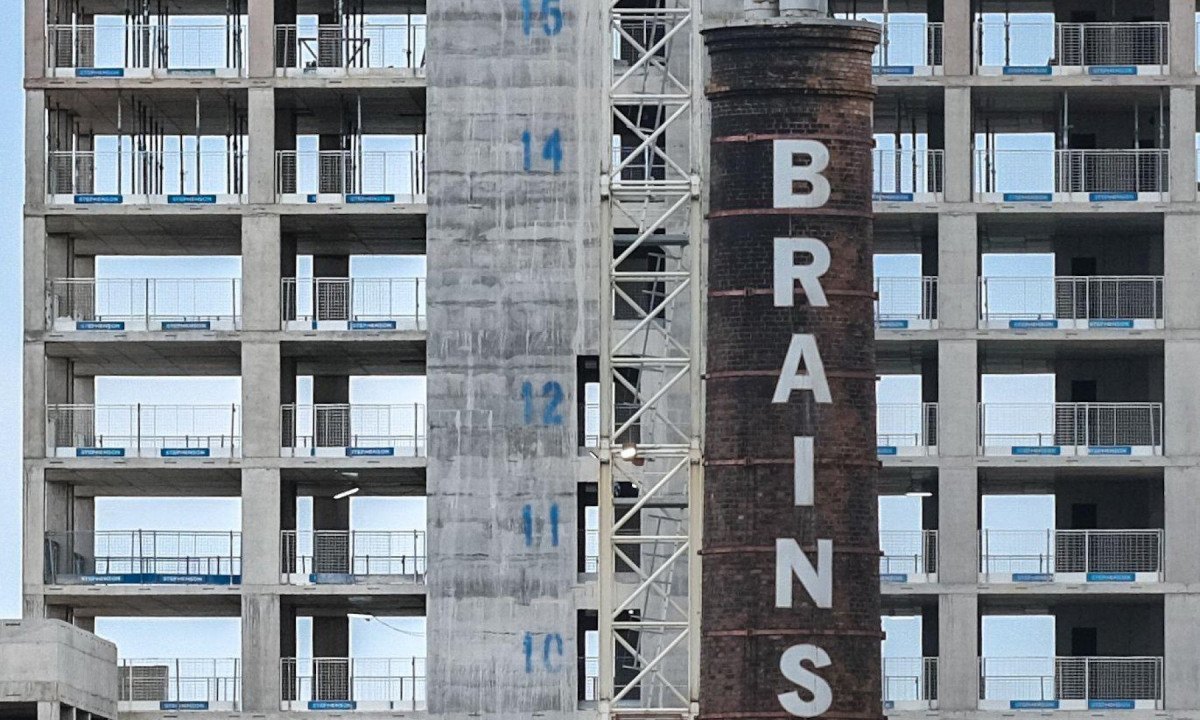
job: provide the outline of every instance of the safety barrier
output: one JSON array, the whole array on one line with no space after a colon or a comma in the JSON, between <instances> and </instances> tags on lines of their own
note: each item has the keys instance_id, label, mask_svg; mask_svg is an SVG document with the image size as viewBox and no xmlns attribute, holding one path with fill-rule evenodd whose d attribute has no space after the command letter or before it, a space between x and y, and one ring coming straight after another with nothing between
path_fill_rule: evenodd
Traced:
<instances>
[{"instance_id":1,"label":"safety barrier","mask_svg":"<svg viewBox=\"0 0 1200 720\"><path fill-rule=\"evenodd\" d=\"M1065 530L1021 531L981 530L981 574L985 581L1010 582L1158 582L1162 580L1163 531L1155 529L1143 530Z\"/></svg>"},{"instance_id":2,"label":"safety barrier","mask_svg":"<svg viewBox=\"0 0 1200 720\"><path fill-rule=\"evenodd\" d=\"M182 658L157 659L121 659L118 667L119 687L119 709L126 712L187 711L203 710L216 711L236 711L241 709L241 661L237 658Z\"/></svg>"},{"instance_id":3,"label":"safety barrier","mask_svg":"<svg viewBox=\"0 0 1200 720\"><path fill-rule=\"evenodd\" d=\"M979 296L982 328L1003 329L1160 329L1164 327L1163 308L1163 276L1063 276L1059 277L984 277L979 279Z\"/></svg>"},{"instance_id":4,"label":"safety barrier","mask_svg":"<svg viewBox=\"0 0 1200 720\"><path fill-rule=\"evenodd\" d=\"M282 329L287 330L418 330L425 327L425 278L283 278L281 307Z\"/></svg>"},{"instance_id":5,"label":"safety barrier","mask_svg":"<svg viewBox=\"0 0 1200 720\"><path fill-rule=\"evenodd\" d=\"M912 202L940 202L944 191L945 160L943 150L876 149L872 151L874 168L873 177L873 199L877 202L903 203Z\"/></svg>"},{"instance_id":6,"label":"safety barrier","mask_svg":"<svg viewBox=\"0 0 1200 720\"><path fill-rule=\"evenodd\" d=\"M584 677L583 700L589 702L595 702L598 698L599 664L599 658L594 656L589 656L584 658Z\"/></svg>"},{"instance_id":7,"label":"safety barrier","mask_svg":"<svg viewBox=\"0 0 1200 720\"><path fill-rule=\"evenodd\" d=\"M424 404L330 404L302 405L288 404L281 407L281 420L283 432L281 454L285 457L329 456L368 457L420 457L426 454L426 417Z\"/></svg>"},{"instance_id":8,"label":"safety barrier","mask_svg":"<svg viewBox=\"0 0 1200 720\"><path fill-rule=\"evenodd\" d=\"M342 584L353 583L357 577L372 576L373 581L385 576L416 582L423 580L426 570L426 535L424 531L376 531L330 530L303 531L285 530L282 534L281 574L285 583L298 584Z\"/></svg>"},{"instance_id":9,"label":"safety barrier","mask_svg":"<svg viewBox=\"0 0 1200 720\"><path fill-rule=\"evenodd\" d=\"M585 530L585 537L584 573L598 573L599 548L599 530Z\"/></svg>"},{"instance_id":10,"label":"safety barrier","mask_svg":"<svg viewBox=\"0 0 1200 720\"><path fill-rule=\"evenodd\" d=\"M47 202L51 204L100 205L135 203L181 205L237 204L242 202L246 175L245 154L239 150L148 151L125 149L118 151L49 151L47 159Z\"/></svg>"},{"instance_id":11,"label":"safety barrier","mask_svg":"<svg viewBox=\"0 0 1200 720\"><path fill-rule=\"evenodd\" d=\"M316 658L310 659L282 658L281 710L352 710L375 711L402 710L425 710L426 685L425 658Z\"/></svg>"},{"instance_id":12,"label":"safety barrier","mask_svg":"<svg viewBox=\"0 0 1200 720\"><path fill-rule=\"evenodd\" d=\"M921 530L919 531L880 531L880 546L883 554L880 559L880 572L881 582L889 583L937 582L938 562L937 530Z\"/></svg>"},{"instance_id":13,"label":"safety barrier","mask_svg":"<svg viewBox=\"0 0 1200 720\"><path fill-rule=\"evenodd\" d=\"M877 75L898 75L903 76L940 74L943 63L943 23L911 20L895 20L885 17L882 23L881 41L872 58L873 73Z\"/></svg>"},{"instance_id":14,"label":"safety barrier","mask_svg":"<svg viewBox=\"0 0 1200 720\"><path fill-rule=\"evenodd\" d=\"M243 74L247 66L247 26L243 23L226 23L187 21L160 25L154 24L73 25L59 24L47 26L47 69L50 76L66 76L98 78L167 76L171 75L236 77Z\"/></svg>"},{"instance_id":15,"label":"safety barrier","mask_svg":"<svg viewBox=\"0 0 1200 720\"><path fill-rule=\"evenodd\" d=\"M980 658L980 709L1077 709L1094 710L1117 709L1162 709L1163 689L1163 659L1159 657L1049 657L1043 658Z\"/></svg>"},{"instance_id":16,"label":"safety barrier","mask_svg":"<svg viewBox=\"0 0 1200 720\"><path fill-rule=\"evenodd\" d=\"M302 75L354 74L367 71L390 70L425 70L426 25L414 23L372 24L358 25L326 25L314 26L276 25L275 48L277 73L281 75Z\"/></svg>"},{"instance_id":17,"label":"safety barrier","mask_svg":"<svg viewBox=\"0 0 1200 720\"><path fill-rule=\"evenodd\" d=\"M1030 18L1004 16L994 19L989 18L976 23L976 73L983 75L1033 76L1066 75L1126 76L1167 74L1169 62L1169 24L1165 22L1057 23Z\"/></svg>"},{"instance_id":18,"label":"safety barrier","mask_svg":"<svg viewBox=\"0 0 1200 720\"><path fill-rule=\"evenodd\" d=\"M1163 408L1161 403L1149 402L1124 403L988 403L979 405L979 452L984 455L1043 456L1075 455L1100 456L1163 455L1162 437Z\"/></svg>"},{"instance_id":19,"label":"safety barrier","mask_svg":"<svg viewBox=\"0 0 1200 720\"><path fill-rule=\"evenodd\" d=\"M974 188L980 201L1017 203L1034 202L1157 202L1167 199L1169 186L1168 151L1163 149L1023 150L976 149L974 169Z\"/></svg>"},{"instance_id":20,"label":"safety barrier","mask_svg":"<svg viewBox=\"0 0 1200 720\"><path fill-rule=\"evenodd\" d=\"M915 710L936 708L938 693L938 657L924 657L902 658L897 657L882 659L883 697L884 708L888 710Z\"/></svg>"},{"instance_id":21,"label":"safety barrier","mask_svg":"<svg viewBox=\"0 0 1200 720\"><path fill-rule=\"evenodd\" d=\"M134 457L188 458L237 457L241 450L241 413L238 405L121 405L53 404L47 407L47 457L109 458Z\"/></svg>"},{"instance_id":22,"label":"safety barrier","mask_svg":"<svg viewBox=\"0 0 1200 720\"><path fill-rule=\"evenodd\" d=\"M899 456L916 456L937 455L938 407L937 403L877 404L877 452L880 457Z\"/></svg>"},{"instance_id":23,"label":"safety barrier","mask_svg":"<svg viewBox=\"0 0 1200 720\"><path fill-rule=\"evenodd\" d=\"M162 278L118 279L66 278L50 280L47 284L47 329L58 331L151 331L238 330L241 324L240 279Z\"/></svg>"},{"instance_id":24,"label":"safety barrier","mask_svg":"<svg viewBox=\"0 0 1200 720\"><path fill-rule=\"evenodd\" d=\"M283 150L276 153L276 176L279 201L287 203L343 203L356 204L421 203L425 201L425 155L423 151L398 150L380 151L299 151Z\"/></svg>"},{"instance_id":25,"label":"safety barrier","mask_svg":"<svg viewBox=\"0 0 1200 720\"><path fill-rule=\"evenodd\" d=\"M877 297L875 304L875 324L878 329L891 330L935 329L937 325L938 281L937 277L876 277L875 282L875 290Z\"/></svg>"},{"instance_id":26,"label":"safety barrier","mask_svg":"<svg viewBox=\"0 0 1200 720\"><path fill-rule=\"evenodd\" d=\"M240 585L242 566L241 533L236 531L176 531L134 530L130 531L79 531L46 533L46 582L53 584L128 585Z\"/></svg>"}]
</instances>

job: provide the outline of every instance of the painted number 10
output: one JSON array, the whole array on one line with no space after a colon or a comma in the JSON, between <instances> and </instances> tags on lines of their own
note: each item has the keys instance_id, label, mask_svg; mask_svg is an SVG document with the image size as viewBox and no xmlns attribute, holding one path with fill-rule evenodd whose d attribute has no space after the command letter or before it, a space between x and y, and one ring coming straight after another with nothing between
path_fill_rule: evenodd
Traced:
<instances>
[{"instance_id":1,"label":"painted number 10","mask_svg":"<svg viewBox=\"0 0 1200 720\"><path fill-rule=\"evenodd\" d=\"M553 36L558 34L563 30L564 19L559 0L540 0L540 12L534 13L534 0L521 0L522 14L522 24L524 35L529 36L533 34L535 16L540 17L541 21L541 30L547 36Z\"/></svg>"},{"instance_id":2,"label":"painted number 10","mask_svg":"<svg viewBox=\"0 0 1200 720\"><path fill-rule=\"evenodd\" d=\"M560 129L555 129L541 145L540 151L541 159L550 162L554 173L560 173L564 154ZM523 167L526 172L532 172L534 164L534 138L528 130L522 134L523 152Z\"/></svg>"}]
</instances>

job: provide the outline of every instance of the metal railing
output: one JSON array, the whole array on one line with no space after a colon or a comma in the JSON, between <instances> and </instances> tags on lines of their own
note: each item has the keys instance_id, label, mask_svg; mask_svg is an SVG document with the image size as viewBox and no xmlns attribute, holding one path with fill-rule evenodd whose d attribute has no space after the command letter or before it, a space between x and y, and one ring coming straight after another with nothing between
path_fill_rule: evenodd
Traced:
<instances>
[{"instance_id":1,"label":"metal railing","mask_svg":"<svg viewBox=\"0 0 1200 720\"><path fill-rule=\"evenodd\" d=\"M980 452L991 454L1040 455L1078 454L1105 455L1163 454L1163 405L1156 402L1124 402L1120 403L981 403L979 413Z\"/></svg>"},{"instance_id":2,"label":"metal railing","mask_svg":"<svg viewBox=\"0 0 1200 720\"><path fill-rule=\"evenodd\" d=\"M239 326L241 314L240 280L231 278L152 278L130 279L67 278L50 280L47 284L47 328L63 330L87 329L216 329L222 325L234 330Z\"/></svg>"},{"instance_id":3,"label":"metal railing","mask_svg":"<svg viewBox=\"0 0 1200 720\"><path fill-rule=\"evenodd\" d=\"M981 573L988 575L1032 574L1043 575L1062 573L1085 574L1103 580L1124 579L1133 580L1137 574L1161 574L1163 567L1163 531L1155 529L1143 530L1075 530L1009 531L985 529L981 531Z\"/></svg>"},{"instance_id":4,"label":"metal railing","mask_svg":"<svg viewBox=\"0 0 1200 720\"><path fill-rule=\"evenodd\" d=\"M881 455L892 454L928 454L937 447L938 417L938 403L888 404L877 404L877 445Z\"/></svg>"},{"instance_id":5,"label":"metal railing","mask_svg":"<svg viewBox=\"0 0 1200 720\"><path fill-rule=\"evenodd\" d=\"M907 578L913 576L932 575L938 573L938 534L936 530L922 530L918 531L880 531L880 542L882 553L880 560L880 575L885 576L903 576Z\"/></svg>"},{"instance_id":6,"label":"metal railing","mask_svg":"<svg viewBox=\"0 0 1200 720\"><path fill-rule=\"evenodd\" d=\"M51 69L74 69L79 76L91 74L109 76L112 70L216 71L221 70L243 70L247 65L247 26L243 23L193 23L153 24L81 25L60 24L47 26L47 67Z\"/></svg>"},{"instance_id":7,"label":"metal railing","mask_svg":"<svg viewBox=\"0 0 1200 720\"><path fill-rule=\"evenodd\" d=\"M328 404L304 405L286 404L280 409L283 433L282 444L286 455L329 455L396 456L419 457L425 454L427 428L424 404Z\"/></svg>"},{"instance_id":8,"label":"metal railing","mask_svg":"<svg viewBox=\"0 0 1200 720\"><path fill-rule=\"evenodd\" d=\"M1031 68L1120 68L1156 67L1164 73L1169 63L1169 22L1130 22L1054 23L1026 18L1001 17L997 19L979 20L975 26L976 67ZM1126 71L1116 74L1134 74Z\"/></svg>"},{"instance_id":9,"label":"metal railing","mask_svg":"<svg viewBox=\"0 0 1200 720\"><path fill-rule=\"evenodd\" d=\"M939 67L943 65L943 22L925 22L913 20L891 20L885 17L882 23L882 31L881 42L872 57L872 64L876 71L903 68Z\"/></svg>"},{"instance_id":10,"label":"metal railing","mask_svg":"<svg viewBox=\"0 0 1200 720\"><path fill-rule=\"evenodd\" d=\"M980 658L980 700L1027 701L1147 701L1159 704L1163 697L1163 659L1159 657L1056 657L1052 658Z\"/></svg>"},{"instance_id":11,"label":"metal railing","mask_svg":"<svg viewBox=\"0 0 1200 720\"><path fill-rule=\"evenodd\" d=\"M423 579L426 571L426 535L424 531L377 531L325 530L307 531L285 530L282 534L281 573L286 576L299 575L318 579L325 576L368 576L372 575L403 576L415 582Z\"/></svg>"},{"instance_id":12,"label":"metal railing","mask_svg":"<svg viewBox=\"0 0 1200 720\"><path fill-rule=\"evenodd\" d=\"M344 202L416 202L425 195L426 170L424 151L402 150L353 152L340 150L310 151L281 150L276 152L276 173L277 191L280 196L302 196L306 202L325 201L321 196L339 196Z\"/></svg>"},{"instance_id":13,"label":"metal railing","mask_svg":"<svg viewBox=\"0 0 1200 720\"><path fill-rule=\"evenodd\" d=\"M361 27L334 25L307 26L276 25L276 67L282 69L301 69L307 71L331 69L421 69L425 68L426 24L367 24Z\"/></svg>"},{"instance_id":14,"label":"metal railing","mask_svg":"<svg viewBox=\"0 0 1200 720\"><path fill-rule=\"evenodd\" d=\"M944 191L944 150L876 149L871 152L873 156L873 196L878 201L906 201L923 200L936 201Z\"/></svg>"},{"instance_id":15,"label":"metal railing","mask_svg":"<svg viewBox=\"0 0 1200 720\"><path fill-rule=\"evenodd\" d=\"M307 328L319 328L321 323L346 324L348 329L420 329L424 327L425 311L425 278L283 278L282 283L281 317L284 329L289 329L289 323L298 323Z\"/></svg>"},{"instance_id":16,"label":"metal railing","mask_svg":"<svg viewBox=\"0 0 1200 720\"><path fill-rule=\"evenodd\" d=\"M978 280L981 318L985 325L993 320L1012 325L1026 324L1012 321L1037 321L1050 320L1083 321L1089 326L1108 327L1133 327L1137 321L1149 321L1150 325L1160 325L1163 318L1163 276L1061 276L1057 277L982 277Z\"/></svg>"},{"instance_id":17,"label":"metal railing","mask_svg":"<svg viewBox=\"0 0 1200 720\"><path fill-rule=\"evenodd\" d=\"M1058 195L1083 194L1087 197L1066 199L1093 201L1138 200L1143 193L1163 197L1169 189L1168 151L1163 149L1029 150L998 150L977 149L975 153L974 186L976 193L1001 194L1006 201L1036 200L1051 201Z\"/></svg>"},{"instance_id":18,"label":"metal railing","mask_svg":"<svg viewBox=\"0 0 1200 720\"><path fill-rule=\"evenodd\" d=\"M177 531L134 530L128 531L46 532L46 582L54 584L73 583L106 584L198 584L231 585L240 583L242 560L241 533L237 531Z\"/></svg>"},{"instance_id":19,"label":"metal railing","mask_svg":"<svg viewBox=\"0 0 1200 720\"><path fill-rule=\"evenodd\" d=\"M169 203L241 202L246 174L246 158L242 152L220 150L150 151L124 149L109 151L49 151L47 158L47 193L52 202L99 203L123 202L127 198L147 202L159 200Z\"/></svg>"},{"instance_id":20,"label":"metal railing","mask_svg":"<svg viewBox=\"0 0 1200 720\"><path fill-rule=\"evenodd\" d=\"M877 327L885 329L908 329L916 325L926 327L937 318L938 288L938 278L928 277L875 277L875 290L877 297L875 304L875 321Z\"/></svg>"},{"instance_id":21,"label":"metal railing","mask_svg":"<svg viewBox=\"0 0 1200 720\"><path fill-rule=\"evenodd\" d=\"M153 703L152 710L239 710L241 694L241 662L239 658L182 658L156 659L121 659L118 667L119 687L118 701L134 706L139 703Z\"/></svg>"},{"instance_id":22,"label":"metal railing","mask_svg":"<svg viewBox=\"0 0 1200 720\"><path fill-rule=\"evenodd\" d=\"M425 710L425 658L316 658L310 659L282 658L281 663L282 684L281 698L284 708L331 709L358 709Z\"/></svg>"},{"instance_id":23,"label":"metal railing","mask_svg":"<svg viewBox=\"0 0 1200 720\"><path fill-rule=\"evenodd\" d=\"M938 697L938 657L920 657L906 658L896 657L882 659L883 699L886 708L894 708L898 706L915 706L932 707Z\"/></svg>"},{"instance_id":24,"label":"metal railing","mask_svg":"<svg viewBox=\"0 0 1200 720\"><path fill-rule=\"evenodd\" d=\"M123 456L129 454L156 457L198 457L238 455L241 447L241 414L239 405L121 405L54 404L47 406L47 453L53 458L65 450L69 456L84 457Z\"/></svg>"}]
</instances>

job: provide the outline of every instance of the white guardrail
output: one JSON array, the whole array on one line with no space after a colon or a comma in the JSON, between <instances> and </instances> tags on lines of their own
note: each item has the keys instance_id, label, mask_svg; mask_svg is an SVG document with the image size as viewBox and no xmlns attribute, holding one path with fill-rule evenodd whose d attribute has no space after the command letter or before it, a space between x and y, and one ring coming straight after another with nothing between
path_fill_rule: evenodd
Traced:
<instances>
[{"instance_id":1,"label":"white guardrail","mask_svg":"<svg viewBox=\"0 0 1200 720\"><path fill-rule=\"evenodd\" d=\"M241 453L241 414L239 405L121 405L54 404L47 406L47 456L100 458L139 457L186 458L235 457Z\"/></svg>"},{"instance_id":2,"label":"white guardrail","mask_svg":"<svg viewBox=\"0 0 1200 720\"><path fill-rule=\"evenodd\" d=\"M277 25L275 44L277 73L283 75L339 75L381 70L425 70L426 25L422 23L404 23L380 24L369 23L361 26L347 25L321 25L317 26Z\"/></svg>"},{"instance_id":3,"label":"white guardrail","mask_svg":"<svg viewBox=\"0 0 1200 720\"><path fill-rule=\"evenodd\" d=\"M943 150L876 149L872 151L873 161L873 201L878 202L905 203L912 202L923 203L940 202L944 191L945 162Z\"/></svg>"},{"instance_id":4,"label":"white guardrail","mask_svg":"<svg viewBox=\"0 0 1200 720\"><path fill-rule=\"evenodd\" d=\"M163 24L48 25L47 30L47 67L49 76L102 77L145 77L157 75L217 76L238 77L247 66L247 26L243 23L185 21Z\"/></svg>"},{"instance_id":5,"label":"white guardrail","mask_svg":"<svg viewBox=\"0 0 1200 720\"><path fill-rule=\"evenodd\" d=\"M1159 657L1089 657L1005 658L980 658L980 709L1055 709L1070 710L1163 709L1163 659Z\"/></svg>"},{"instance_id":6,"label":"white guardrail","mask_svg":"<svg viewBox=\"0 0 1200 720\"><path fill-rule=\"evenodd\" d=\"M392 151L301 151L284 150L276 152L276 177L278 200L284 203L343 203L356 204L397 203L421 203L425 201L425 155L423 151L398 150Z\"/></svg>"},{"instance_id":7,"label":"white guardrail","mask_svg":"<svg viewBox=\"0 0 1200 720\"><path fill-rule=\"evenodd\" d=\"M1019 456L1143 456L1163 454L1163 405L1156 402L1128 402L1122 403L988 403L979 405L979 421L980 453L984 455Z\"/></svg>"},{"instance_id":8,"label":"white guardrail","mask_svg":"<svg viewBox=\"0 0 1200 720\"><path fill-rule=\"evenodd\" d=\"M1140 530L1067 530L1021 531L981 530L981 573L983 581L1014 582L1156 582L1162 581L1163 563L1163 531L1156 529Z\"/></svg>"},{"instance_id":9,"label":"white guardrail","mask_svg":"<svg viewBox=\"0 0 1200 720\"><path fill-rule=\"evenodd\" d=\"M938 534L936 530L922 530L918 531L880 531L880 544L883 555L880 559L880 570L881 582L889 583L937 582L938 562Z\"/></svg>"},{"instance_id":10,"label":"white guardrail","mask_svg":"<svg viewBox=\"0 0 1200 720\"><path fill-rule=\"evenodd\" d=\"M118 667L119 687L119 708L126 712L190 711L198 710L221 711L240 711L241 687L241 661L237 658L206 659L202 658L121 659Z\"/></svg>"},{"instance_id":11,"label":"white guardrail","mask_svg":"<svg viewBox=\"0 0 1200 720\"><path fill-rule=\"evenodd\" d=\"M302 405L288 404L281 407L281 424L283 432L281 454L285 457L335 456L364 457L424 457L426 445L426 414L424 404L330 404Z\"/></svg>"},{"instance_id":12,"label":"white guardrail","mask_svg":"<svg viewBox=\"0 0 1200 720\"><path fill-rule=\"evenodd\" d=\"M940 74L943 63L943 23L912 20L893 20L885 17L880 24L882 28L881 42L872 57L873 72L877 75L900 75L907 76Z\"/></svg>"},{"instance_id":13,"label":"white guardrail","mask_svg":"<svg viewBox=\"0 0 1200 720\"><path fill-rule=\"evenodd\" d=\"M419 330L425 327L425 278L284 278L282 282L281 322L284 330Z\"/></svg>"},{"instance_id":14,"label":"white guardrail","mask_svg":"<svg viewBox=\"0 0 1200 720\"><path fill-rule=\"evenodd\" d=\"M975 24L976 73L983 75L1125 75L1166 75L1169 63L1169 24L1164 22L1056 23L1017 15L983 19Z\"/></svg>"},{"instance_id":15,"label":"white guardrail","mask_svg":"<svg viewBox=\"0 0 1200 720\"><path fill-rule=\"evenodd\" d=\"M218 150L186 151L148 151L124 149L119 151L50 151L47 155L47 203L65 205L142 203L147 204L237 204L243 201L246 172L246 155L242 152Z\"/></svg>"},{"instance_id":16,"label":"white guardrail","mask_svg":"<svg viewBox=\"0 0 1200 720\"><path fill-rule=\"evenodd\" d=\"M326 530L306 531L284 530L282 534L281 576L286 584L344 584L354 582L356 577L371 576L373 581L388 577L410 582L421 582L425 576L427 556L425 531L380 531Z\"/></svg>"},{"instance_id":17,"label":"white guardrail","mask_svg":"<svg viewBox=\"0 0 1200 720\"><path fill-rule=\"evenodd\" d=\"M1167 199L1169 187L1168 151L1163 149L1029 150L976 149L974 166L974 188L980 201L1013 203L1034 202L1157 202Z\"/></svg>"},{"instance_id":18,"label":"white guardrail","mask_svg":"<svg viewBox=\"0 0 1200 720\"><path fill-rule=\"evenodd\" d=\"M1160 329L1164 327L1163 306L1163 276L1060 276L1056 277L983 277L979 279L980 327L990 329Z\"/></svg>"},{"instance_id":19,"label":"white guardrail","mask_svg":"<svg viewBox=\"0 0 1200 720\"><path fill-rule=\"evenodd\" d=\"M883 700L885 710L915 710L936 708L938 693L938 657L914 657L910 658L890 657L882 660Z\"/></svg>"},{"instance_id":20,"label":"white guardrail","mask_svg":"<svg viewBox=\"0 0 1200 720\"><path fill-rule=\"evenodd\" d=\"M366 711L425 710L425 658L282 658L281 663L282 684L281 710L362 710Z\"/></svg>"},{"instance_id":21,"label":"white guardrail","mask_svg":"<svg viewBox=\"0 0 1200 720\"><path fill-rule=\"evenodd\" d=\"M47 284L47 329L57 331L139 331L238 330L241 323L240 279L162 278L118 279L69 278L49 280Z\"/></svg>"},{"instance_id":22,"label":"white guardrail","mask_svg":"<svg viewBox=\"0 0 1200 720\"><path fill-rule=\"evenodd\" d=\"M938 407L937 403L914 403L910 404L877 404L877 452L880 457L937 455Z\"/></svg>"},{"instance_id":23,"label":"white guardrail","mask_svg":"<svg viewBox=\"0 0 1200 720\"><path fill-rule=\"evenodd\" d=\"M937 329L938 281L937 277L875 277L875 290L877 297L875 304L875 321L877 329L892 330Z\"/></svg>"},{"instance_id":24,"label":"white guardrail","mask_svg":"<svg viewBox=\"0 0 1200 720\"><path fill-rule=\"evenodd\" d=\"M237 585L241 582L242 560L241 533L236 531L177 531L134 530L130 531L82 531L46 533L47 564L46 568L47 582L54 584L130 585Z\"/></svg>"}]
</instances>

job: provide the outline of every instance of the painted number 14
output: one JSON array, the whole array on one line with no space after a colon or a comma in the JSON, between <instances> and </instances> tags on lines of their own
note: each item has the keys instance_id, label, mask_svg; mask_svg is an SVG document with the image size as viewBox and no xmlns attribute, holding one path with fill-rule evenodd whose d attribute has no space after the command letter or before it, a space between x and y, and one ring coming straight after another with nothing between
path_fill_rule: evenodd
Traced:
<instances>
[{"instance_id":1,"label":"painted number 14","mask_svg":"<svg viewBox=\"0 0 1200 720\"><path fill-rule=\"evenodd\" d=\"M563 13L560 7L560 0L540 0L540 12L534 13L534 0L521 0L523 31L525 36L530 36L533 32L535 15L540 16L542 32L547 36L553 36L562 32L564 21Z\"/></svg>"},{"instance_id":2,"label":"painted number 14","mask_svg":"<svg viewBox=\"0 0 1200 720\"><path fill-rule=\"evenodd\" d=\"M542 160L550 162L554 173L560 173L564 154L560 129L555 129L541 145L540 155ZM526 131L522 134L523 154L523 166L525 171L530 173L533 169L534 139L530 131Z\"/></svg>"}]
</instances>

